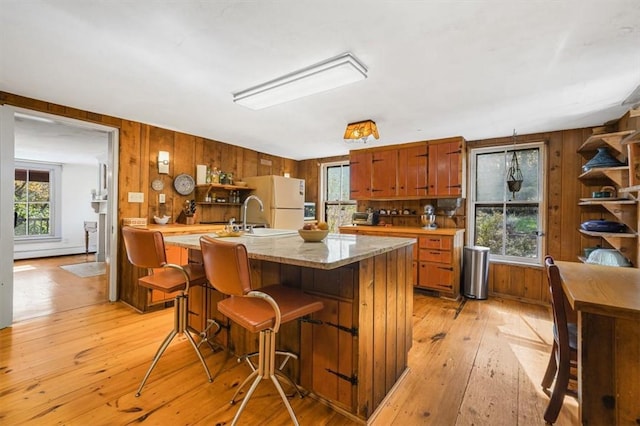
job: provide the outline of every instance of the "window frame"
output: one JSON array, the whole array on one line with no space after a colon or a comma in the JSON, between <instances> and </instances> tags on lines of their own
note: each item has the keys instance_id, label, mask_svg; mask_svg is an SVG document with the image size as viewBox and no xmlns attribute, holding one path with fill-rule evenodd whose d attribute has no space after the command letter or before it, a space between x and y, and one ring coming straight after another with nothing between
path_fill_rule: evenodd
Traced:
<instances>
[{"instance_id":1,"label":"window frame","mask_svg":"<svg viewBox=\"0 0 640 426\"><path fill-rule=\"evenodd\" d=\"M13 175L15 181L15 170L20 169L49 172L51 193L50 196L49 207L50 233L47 235L23 235L19 236L13 235L14 243L45 242L54 242L61 241L61 221L62 189L62 165L58 163L52 163L32 161L28 160L16 159L14 163L14 171ZM15 197L13 201L15 210Z\"/></svg>"},{"instance_id":2,"label":"window frame","mask_svg":"<svg viewBox=\"0 0 640 426\"><path fill-rule=\"evenodd\" d=\"M486 147L470 148L469 153L469 193L467 205L467 217L468 221L467 244L471 246L475 245L476 218L475 213L477 205L495 205L496 202L476 202L477 160L478 155L497 153L508 153L514 150L518 151L535 148L539 149L538 180L538 201L509 201L506 196L508 190L505 190L502 205L504 209L511 205L520 205L529 204L538 206L538 250L536 258L526 258L526 257L490 254L489 257L492 262L497 263L537 266L542 266L546 249L546 222L547 200L547 141L536 141L514 145L510 144Z\"/></svg>"},{"instance_id":3,"label":"window frame","mask_svg":"<svg viewBox=\"0 0 640 426\"><path fill-rule=\"evenodd\" d=\"M326 196L328 185L328 169L339 166L342 167L351 167L348 158L347 160L328 162L320 164L320 173L321 179L319 179L320 186L319 191L319 205L317 211L318 220L326 222L327 221L326 214L326 208L327 204L340 205L353 205L357 206L357 202L354 200L327 200Z\"/></svg>"}]
</instances>

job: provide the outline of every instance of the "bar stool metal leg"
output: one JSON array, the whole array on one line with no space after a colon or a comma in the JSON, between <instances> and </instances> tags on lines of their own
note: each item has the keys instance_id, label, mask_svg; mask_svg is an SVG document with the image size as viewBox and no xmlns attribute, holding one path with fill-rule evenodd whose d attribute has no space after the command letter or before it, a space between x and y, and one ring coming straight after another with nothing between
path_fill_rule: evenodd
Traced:
<instances>
[{"instance_id":1,"label":"bar stool metal leg","mask_svg":"<svg viewBox=\"0 0 640 426\"><path fill-rule=\"evenodd\" d=\"M293 389L300 399L304 397L299 388L288 374L284 372L284 368L290 359L298 359L298 356L292 352L276 350L275 355L284 357L283 359L275 371L276 376L289 384ZM250 359L258 356L260 352L255 352L243 355L238 358L238 362L246 361L252 371L256 371L257 367ZM239 392L248 381L246 378L245 380L235 393ZM286 396L290 397L294 395L293 394Z\"/></svg>"},{"instance_id":2,"label":"bar stool metal leg","mask_svg":"<svg viewBox=\"0 0 640 426\"><path fill-rule=\"evenodd\" d=\"M151 364L142 381L135 395L139 397L144 386L153 369L154 369L158 361L166 349L177 334L184 333L187 339L191 344L204 368L210 383L213 379L207 365L195 341L188 330L186 329L187 321L187 295L181 294L174 299L174 328L166 337L160 346L153 359Z\"/></svg>"},{"instance_id":3,"label":"bar stool metal leg","mask_svg":"<svg viewBox=\"0 0 640 426\"><path fill-rule=\"evenodd\" d=\"M278 391L289 414L295 426L300 426L293 410L281 385L276 376L275 360L276 350L275 333L268 329L260 332L259 337L258 369L253 371L236 391L230 403L235 405L235 398L240 390L250 379L254 379L252 384L244 398L232 422L232 426L236 425L240 416L258 385L263 380L270 379Z\"/></svg>"}]
</instances>

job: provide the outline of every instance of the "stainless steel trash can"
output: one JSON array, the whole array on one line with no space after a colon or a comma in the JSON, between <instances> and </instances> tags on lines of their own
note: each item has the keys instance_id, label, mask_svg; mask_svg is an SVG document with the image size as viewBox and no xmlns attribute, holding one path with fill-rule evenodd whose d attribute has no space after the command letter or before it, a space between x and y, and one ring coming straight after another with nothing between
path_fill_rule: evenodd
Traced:
<instances>
[{"instance_id":1,"label":"stainless steel trash can","mask_svg":"<svg viewBox=\"0 0 640 426\"><path fill-rule=\"evenodd\" d=\"M464 287L463 292L466 297L477 299L486 299L488 291L488 280L489 248L481 246L467 246L463 248L463 283Z\"/></svg>"}]
</instances>

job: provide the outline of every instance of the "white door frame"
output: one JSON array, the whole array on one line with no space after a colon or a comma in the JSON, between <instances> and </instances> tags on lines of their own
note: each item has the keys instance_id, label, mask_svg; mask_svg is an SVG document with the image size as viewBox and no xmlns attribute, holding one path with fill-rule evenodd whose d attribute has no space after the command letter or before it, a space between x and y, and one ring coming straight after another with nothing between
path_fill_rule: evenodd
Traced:
<instances>
[{"instance_id":1,"label":"white door frame","mask_svg":"<svg viewBox=\"0 0 640 426\"><path fill-rule=\"evenodd\" d=\"M0 329L12 325L13 313L13 252L14 248L13 237L13 193L15 148L14 117L16 112L50 119L72 125L91 128L103 131L108 134L108 166L107 187L108 191L106 224L107 228L106 260L109 266L108 299L113 302L117 300L117 250L118 236L116 223L117 215L118 183L117 185L119 150L119 129L89 122L7 105L0 105L0 260Z\"/></svg>"}]
</instances>

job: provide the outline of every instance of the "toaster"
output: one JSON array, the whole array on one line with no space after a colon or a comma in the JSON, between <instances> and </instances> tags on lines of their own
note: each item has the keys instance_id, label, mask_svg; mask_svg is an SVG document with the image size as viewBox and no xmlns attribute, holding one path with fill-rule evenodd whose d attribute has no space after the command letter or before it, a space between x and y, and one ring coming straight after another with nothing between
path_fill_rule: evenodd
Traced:
<instances>
[{"instance_id":1,"label":"toaster","mask_svg":"<svg viewBox=\"0 0 640 426\"><path fill-rule=\"evenodd\" d=\"M355 212L352 216L352 225L377 225L379 220L379 214L376 212Z\"/></svg>"}]
</instances>

